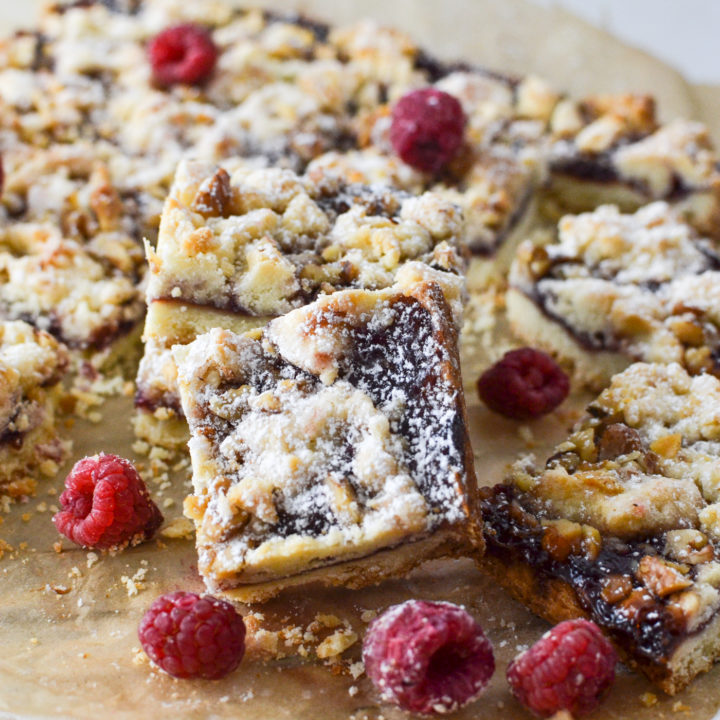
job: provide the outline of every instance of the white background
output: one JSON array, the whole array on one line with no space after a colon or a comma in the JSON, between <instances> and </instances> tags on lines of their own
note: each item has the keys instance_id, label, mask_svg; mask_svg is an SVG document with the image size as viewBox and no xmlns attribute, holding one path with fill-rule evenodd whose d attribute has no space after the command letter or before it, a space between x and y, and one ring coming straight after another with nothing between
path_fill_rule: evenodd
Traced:
<instances>
[{"instance_id":1,"label":"white background","mask_svg":"<svg viewBox=\"0 0 720 720\"><path fill-rule=\"evenodd\" d=\"M682 72L693 83L720 84L720 0L531 0L537 4L545 6L559 5L631 44L653 54Z\"/></svg>"}]
</instances>

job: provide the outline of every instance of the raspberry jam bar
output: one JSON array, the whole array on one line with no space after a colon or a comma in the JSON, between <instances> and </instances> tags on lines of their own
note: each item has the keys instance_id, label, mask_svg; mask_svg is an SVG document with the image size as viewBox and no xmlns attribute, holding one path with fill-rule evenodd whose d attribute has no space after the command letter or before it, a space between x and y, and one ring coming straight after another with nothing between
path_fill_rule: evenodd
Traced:
<instances>
[{"instance_id":1,"label":"raspberry jam bar","mask_svg":"<svg viewBox=\"0 0 720 720\"><path fill-rule=\"evenodd\" d=\"M587 413L567 440L557 446L543 467L534 467L531 460L518 463L505 484L480 490L487 554L480 562L508 590L537 613L552 621L587 615L604 629L625 659L669 693L676 693L720 655L720 553L716 550L720 535L720 380L709 374L691 376L678 364L635 364L613 378L611 385L587 408Z\"/></svg>"},{"instance_id":2,"label":"raspberry jam bar","mask_svg":"<svg viewBox=\"0 0 720 720\"><path fill-rule=\"evenodd\" d=\"M68 347L77 351L97 365L107 367L119 357L118 345L136 343L145 307L137 284L144 271L140 239L147 224L143 222L136 197L131 194L121 194L111 181L108 166L100 160L100 152L83 143L23 153L19 151L4 161L9 170L3 194L4 222L0 228L0 318L25 320L51 333Z\"/></svg>"},{"instance_id":3,"label":"raspberry jam bar","mask_svg":"<svg viewBox=\"0 0 720 720\"><path fill-rule=\"evenodd\" d=\"M66 453L65 444L57 436L55 425L55 408L61 394L60 381L69 363L67 350L47 333L35 329L22 321L0 321L0 495L22 497L33 493L36 484L33 478L38 472L52 476Z\"/></svg>"},{"instance_id":4,"label":"raspberry jam bar","mask_svg":"<svg viewBox=\"0 0 720 720\"><path fill-rule=\"evenodd\" d=\"M622 214L613 206L602 206L593 212L561 219L557 242L539 248L528 241L520 246L509 277L508 314L514 331L528 343L546 349L574 368L576 380L598 389L606 386L612 375L637 360L681 363L691 372L718 372L717 355L720 340L718 308L720 281L720 259L714 242L701 236L680 218L680 211L661 201L646 206L631 215Z\"/></svg>"},{"instance_id":5,"label":"raspberry jam bar","mask_svg":"<svg viewBox=\"0 0 720 720\"><path fill-rule=\"evenodd\" d=\"M562 209L577 212L591 209L603 204L615 204L625 211L632 211L653 200L670 200L686 219L703 234L720 237L720 172L717 167L717 156L706 126L697 122L678 119L659 127L655 113L655 103L649 95L592 95L580 101L564 100L556 106L550 128L549 173L548 194Z\"/></svg>"},{"instance_id":6,"label":"raspberry jam bar","mask_svg":"<svg viewBox=\"0 0 720 720\"><path fill-rule=\"evenodd\" d=\"M428 558L460 555L483 545L477 519L477 490L467 428L453 318L439 284L418 282L404 291L396 287L380 291L348 290L329 295L270 322L266 328L241 335L218 328L175 350L183 408L190 426L194 493L186 502L186 512L195 520L200 571L208 587L242 600L267 598L285 587L314 582L360 587L404 572Z\"/></svg>"},{"instance_id":7,"label":"raspberry jam bar","mask_svg":"<svg viewBox=\"0 0 720 720\"><path fill-rule=\"evenodd\" d=\"M215 326L240 332L264 325L269 319L311 302L315 297L349 287L384 288L398 281L412 282L421 277L440 282L459 323L465 289L463 275L466 265L462 242L462 215L456 206L430 193L416 197L390 189L351 185L316 174L311 178L280 169L251 170L241 167L231 175L225 170L188 162L181 166L163 214L157 250L149 249L148 315L145 330L145 351L138 377L136 432L142 437L163 446L186 441L186 432L175 381L175 369L170 350L173 345L186 343Z\"/></svg>"}]
</instances>

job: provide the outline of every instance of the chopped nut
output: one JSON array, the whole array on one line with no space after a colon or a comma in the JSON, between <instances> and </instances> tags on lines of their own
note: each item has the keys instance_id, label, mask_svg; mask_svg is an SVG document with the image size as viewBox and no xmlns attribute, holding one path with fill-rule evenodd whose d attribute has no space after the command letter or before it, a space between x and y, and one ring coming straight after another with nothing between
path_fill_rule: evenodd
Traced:
<instances>
[{"instance_id":1,"label":"chopped nut","mask_svg":"<svg viewBox=\"0 0 720 720\"><path fill-rule=\"evenodd\" d=\"M592 561L596 559L602 547L602 538L597 528L583 524L582 529L583 533L582 548L587 558Z\"/></svg>"},{"instance_id":2,"label":"chopped nut","mask_svg":"<svg viewBox=\"0 0 720 720\"><path fill-rule=\"evenodd\" d=\"M570 554L578 554L582 551L583 529L581 525L565 519L544 521L545 529L542 540L542 547L553 559L559 562L564 562Z\"/></svg>"},{"instance_id":3,"label":"chopped nut","mask_svg":"<svg viewBox=\"0 0 720 720\"><path fill-rule=\"evenodd\" d=\"M646 555L641 560L636 575L657 597L664 597L675 592L686 589L692 585L692 581L670 566L661 559L655 556Z\"/></svg>"},{"instance_id":4,"label":"chopped nut","mask_svg":"<svg viewBox=\"0 0 720 720\"><path fill-rule=\"evenodd\" d=\"M682 435L678 433L674 433L660 437L651 443L650 448L652 451L663 457L670 459L674 458L680 450L682 445Z\"/></svg>"},{"instance_id":5,"label":"chopped nut","mask_svg":"<svg viewBox=\"0 0 720 720\"><path fill-rule=\"evenodd\" d=\"M622 455L625 455L635 451L643 451L645 447L638 431L622 423L613 423L604 428L598 442L598 460L603 460L614 459Z\"/></svg>"},{"instance_id":6,"label":"chopped nut","mask_svg":"<svg viewBox=\"0 0 720 720\"><path fill-rule=\"evenodd\" d=\"M666 535L666 544L665 548L668 555L677 561L694 565L714 560L714 550L703 533L698 530L690 529L669 531Z\"/></svg>"},{"instance_id":7,"label":"chopped nut","mask_svg":"<svg viewBox=\"0 0 720 720\"><path fill-rule=\"evenodd\" d=\"M603 588L601 594L604 600L610 604L614 604L627 597L631 593L633 586L632 581L629 576L619 575L613 575L606 578L602 581Z\"/></svg>"}]
</instances>

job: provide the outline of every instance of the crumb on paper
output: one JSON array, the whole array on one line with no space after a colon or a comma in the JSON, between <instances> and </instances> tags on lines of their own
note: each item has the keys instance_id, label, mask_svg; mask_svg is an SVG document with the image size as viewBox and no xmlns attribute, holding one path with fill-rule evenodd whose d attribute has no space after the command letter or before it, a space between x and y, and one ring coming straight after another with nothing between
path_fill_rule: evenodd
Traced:
<instances>
[{"instance_id":1,"label":"crumb on paper","mask_svg":"<svg viewBox=\"0 0 720 720\"><path fill-rule=\"evenodd\" d=\"M135 646L131 648L132 658L132 664L136 666L141 666L145 665L149 662L149 658L145 653L140 647Z\"/></svg>"},{"instance_id":2,"label":"crumb on paper","mask_svg":"<svg viewBox=\"0 0 720 720\"><path fill-rule=\"evenodd\" d=\"M45 588L46 592L53 592L58 596L67 594L71 592L71 588L65 585L55 584L49 583L51 584L46 584Z\"/></svg>"},{"instance_id":3,"label":"crumb on paper","mask_svg":"<svg viewBox=\"0 0 720 720\"><path fill-rule=\"evenodd\" d=\"M683 704L679 699L678 701L674 702L672 706L672 711L676 713L691 713L691 708L687 705Z\"/></svg>"},{"instance_id":4,"label":"crumb on paper","mask_svg":"<svg viewBox=\"0 0 720 720\"><path fill-rule=\"evenodd\" d=\"M39 641L37 637L34 637L30 638L30 644L33 645L38 645L39 643Z\"/></svg>"},{"instance_id":5,"label":"crumb on paper","mask_svg":"<svg viewBox=\"0 0 720 720\"><path fill-rule=\"evenodd\" d=\"M528 449L533 448L535 444L535 438L532 430L530 426L522 424L517 427L517 434L519 437L525 444Z\"/></svg>"},{"instance_id":6,"label":"crumb on paper","mask_svg":"<svg viewBox=\"0 0 720 720\"><path fill-rule=\"evenodd\" d=\"M68 577L73 578L78 578L82 577L82 573L78 567L77 566L73 566L68 573Z\"/></svg>"},{"instance_id":7,"label":"crumb on paper","mask_svg":"<svg viewBox=\"0 0 720 720\"><path fill-rule=\"evenodd\" d=\"M361 661L349 664L348 671L355 681L362 675L364 674L365 670L364 663Z\"/></svg>"},{"instance_id":8,"label":"crumb on paper","mask_svg":"<svg viewBox=\"0 0 720 720\"><path fill-rule=\"evenodd\" d=\"M0 539L0 558L4 557L5 552L11 552L14 550L13 546L8 543L4 540Z\"/></svg>"},{"instance_id":9,"label":"crumb on paper","mask_svg":"<svg viewBox=\"0 0 720 720\"><path fill-rule=\"evenodd\" d=\"M655 705L658 701L657 697L654 693L650 692L645 692L640 698L642 704L647 707L651 707Z\"/></svg>"},{"instance_id":10,"label":"crumb on paper","mask_svg":"<svg viewBox=\"0 0 720 720\"><path fill-rule=\"evenodd\" d=\"M143 581L147 573L147 568L142 567L135 572L133 576L127 576L125 575L121 576L120 581L125 587L127 591L128 597L132 597L136 596L144 589L144 585Z\"/></svg>"},{"instance_id":11,"label":"crumb on paper","mask_svg":"<svg viewBox=\"0 0 720 720\"><path fill-rule=\"evenodd\" d=\"M50 459L46 459L39 464L39 469L42 475L49 478L52 478L56 476L58 472L60 467L58 463Z\"/></svg>"},{"instance_id":12,"label":"crumb on paper","mask_svg":"<svg viewBox=\"0 0 720 720\"><path fill-rule=\"evenodd\" d=\"M365 623L369 623L377 617L377 610L368 609L362 611L360 618Z\"/></svg>"},{"instance_id":13,"label":"crumb on paper","mask_svg":"<svg viewBox=\"0 0 720 720\"><path fill-rule=\"evenodd\" d=\"M359 690L357 686L351 685L348 689L348 694L352 697L353 697L358 694Z\"/></svg>"},{"instance_id":14,"label":"crumb on paper","mask_svg":"<svg viewBox=\"0 0 720 720\"><path fill-rule=\"evenodd\" d=\"M358 641L358 634L346 627L335 632L323 640L317 647L316 653L319 659L326 659L338 656Z\"/></svg>"},{"instance_id":15,"label":"crumb on paper","mask_svg":"<svg viewBox=\"0 0 720 720\"><path fill-rule=\"evenodd\" d=\"M22 521L26 523L29 522L32 517L32 513L28 512L27 512L21 515L21 517Z\"/></svg>"},{"instance_id":16,"label":"crumb on paper","mask_svg":"<svg viewBox=\"0 0 720 720\"><path fill-rule=\"evenodd\" d=\"M316 613L315 619L318 623L324 627L331 629L338 627L343 624L341 619L335 615L331 614Z\"/></svg>"},{"instance_id":17,"label":"crumb on paper","mask_svg":"<svg viewBox=\"0 0 720 720\"><path fill-rule=\"evenodd\" d=\"M63 552L63 549L61 541L55 541L52 546L55 553L59 554Z\"/></svg>"},{"instance_id":18,"label":"crumb on paper","mask_svg":"<svg viewBox=\"0 0 720 720\"><path fill-rule=\"evenodd\" d=\"M169 508L175 505L175 500L172 498L165 498L162 504L164 509L165 508Z\"/></svg>"},{"instance_id":19,"label":"crumb on paper","mask_svg":"<svg viewBox=\"0 0 720 720\"><path fill-rule=\"evenodd\" d=\"M172 539L191 539L194 534L194 525L191 520L183 516L178 516L167 523L160 533L164 537Z\"/></svg>"},{"instance_id":20,"label":"crumb on paper","mask_svg":"<svg viewBox=\"0 0 720 720\"><path fill-rule=\"evenodd\" d=\"M93 551L87 553L86 558L86 565L88 569L92 568L99 560L99 555Z\"/></svg>"},{"instance_id":21,"label":"crumb on paper","mask_svg":"<svg viewBox=\"0 0 720 720\"><path fill-rule=\"evenodd\" d=\"M150 449L150 445L147 441L137 440L132 444L132 450L136 453L142 455L147 455Z\"/></svg>"},{"instance_id":22,"label":"crumb on paper","mask_svg":"<svg viewBox=\"0 0 720 720\"><path fill-rule=\"evenodd\" d=\"M274 658L278 657L279 641L279 633L259 628L248 635L248 650L252 650L256 653L263 655L267 655Z\"/></svg>"}]
</instances>

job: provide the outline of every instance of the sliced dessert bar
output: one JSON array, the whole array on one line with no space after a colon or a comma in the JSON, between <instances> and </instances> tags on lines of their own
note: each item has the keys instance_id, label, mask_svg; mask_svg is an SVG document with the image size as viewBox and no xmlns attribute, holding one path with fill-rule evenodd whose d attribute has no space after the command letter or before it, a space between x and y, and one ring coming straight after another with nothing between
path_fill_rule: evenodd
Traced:
<instances>
[{"instance_id":1,"label":"sliced dessert bar","mask_svg":"<svg viewBox=\"0 0 720 720\"><path fill-rule=\"evenodd\" d=\"M483 547L477 519L477 491L462 392L455 325L439 284L415 283L404 292L396 287L380 291L346 290L322 298L241 336L218 328L196 339L191 345L175 347L183 408L190 424L194 493L186 502L186 511L195 520L200 571L211 591L223 591L239 600L264 599L286 587L311 582L359 587L405 572L428 558L463 554Z\"/></svg>"},{"instance_id":2,"label":"sliced dessert bar","mask_svg":"<svg viewBox=\"0 0 720 720\"><path fill-rule=\"evenodd\" d=\"M622 214L613 206L604 206L591 213L561 219L557 242L541 247L528 242L521 245L511 270L507 298L508 315L514 331L527 343L545 348L573 367L577 380L598 390L608 384L610 377L634 361L679 362L691 372L718 372L718 351L720 347L720 259L716 243L701 236L679 217L679 211L662 202L649 204L632 215Z\"/></svg>"},{"instance_id":3,"label":"sliced dessert bar","mask_svg":"<svg viewBox=\"0 0 720 720\"><path fill-rule=\"evenodd\" d=\"M175 368L170 351L173 345L186 343L215 326L242 332L311 301L318 296L349 287L376 289L390 286L399 277L408 281L425 277L440 282L459 322L464 296L463 273L466 267L462 244L462 216L457 207L429 193L416 198L396 190L350 185L317 174L312 178L277 169L250 170L241 167L231 176L224 170L190 162L181 165L163 213L157 250L148 249L150 272L147 292L148 312L145 330L145 353L138 376L136 432L154 444L171 445L186 440L175 380Z\"/></svg>"},{"instance_id":4,"label":"sliced dessert bar","mask_svg":"<svg viewBox=\"0 0 720 720\"><path fill-rule=\"evenodd\" d=\"M53 475L66 452L66 445L57 436L55 425L55 406L61 395L61 379L68 365L69 359L66 349L49 334L20 321L0 321L0 495L19 497L33 494L35 486L34 476L38 471L47 475Z\"/></svg>"},{"instance_id":5,"label":"sliced dessert bar","mask_svg":"<svg viewBox=\"0 0 720 720\"><path fill-rule=\"evenodd\" d=\"M614 377L610 386L588 407L587 414L570 437L556 448L543 467L536 467L530 462L520 463L505 484L480 490L487 554L479 563L502 585L534 611L552 622L585 615L600 625L617 646L624 659L669 693L680 691L697 673L708 669L720 655L720 397L720 381L709 373L691 377L679 364L636 364Z\"/></svg>"},{"instance_id":6,"label":"sliced dessert bar","mask_svg":"<svg viewBox=\"0 0 720 720\"><path fill-rule=\"evenodd\" d=\"M625 211L632 211L653 200L671 201L701 233L720 238L720 172L717 165L718 157L706 127L697 122L678 119L659 127L655 114L654 100L647 95L593 95L578 102L564 100L556 106L550 126L550 143L548 157L548 194L561 210L575 212L590 210L602 204L615 204Z\"/></svg>"}]
</instances>

